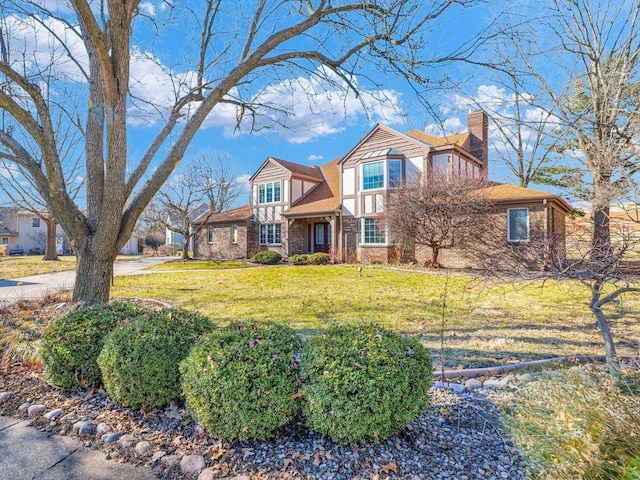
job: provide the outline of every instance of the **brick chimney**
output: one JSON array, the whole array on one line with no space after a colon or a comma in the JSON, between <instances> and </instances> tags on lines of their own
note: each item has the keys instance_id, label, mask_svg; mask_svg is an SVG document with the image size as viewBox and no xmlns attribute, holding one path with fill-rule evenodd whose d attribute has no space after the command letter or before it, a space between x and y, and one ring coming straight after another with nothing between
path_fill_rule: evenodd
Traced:
<instances>
[{"instance_id":1,"label":"brick chimney","mask_svg":"<svg viewBox=\"0 0 640 480\"><path fill-rule=\"evenodd\" d=\"M470 153L479 159L483 161L483 175L486 180L488 173L488 116L485 111L480 110L468 113L468 131L470 134Z\"/></svg>"}]
</instances>

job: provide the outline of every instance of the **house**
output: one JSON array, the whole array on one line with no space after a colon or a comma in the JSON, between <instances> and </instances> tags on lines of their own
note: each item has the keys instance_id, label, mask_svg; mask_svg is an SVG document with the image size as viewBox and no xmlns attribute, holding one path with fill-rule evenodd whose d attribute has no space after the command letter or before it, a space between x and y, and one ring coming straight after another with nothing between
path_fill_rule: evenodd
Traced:
<instances>
[{"instance_id":1,"label":"house","mask_svg":"<svg viewBox=\"0 0 640 480\"><path fill-rule=\"evenodd\" d=\"M379 123L345 155L319 167L306 166L269 156L251 178L250 204L233 213L210 215L206 220L207 227L197 238L196 256L204 258L221 258L227 255L251 257L258 249L276 250L285 257L300 253L327 252L337 261L386 262L394 260L397 249L390 238L383 219L385 200L390 192L422 177L436 181L458 176L486 180L488 169L488 117L483 111L469 113L468 132L440 138L415 129L404 134ZM546 233L559 239L559 249L564 250L565 216L571 207L559 196L526 188L494 183L486 192L497 206L497 215L504 217L504 231L500 233L505 241L505 248L509 244L521 246L528 242L531 225L541 225ZM463 253L452 249L443 256L443 265L467 266ZM403 259L422 261L426 253L417 248ZM234 237L233 230L243 231L242 237ZM229 250L235 238L237 244Z\"/></svg>"},{"instance_id":2,"label":"house","mask_svg":"<svg viewBox=\"0 0 640 480\"><path fill-rule=\"evenodd\" d=\"M47 236L47 225L41 217L29 210L12 207L1 207L0 212L0 245L6 245L5 250L6 255L17 254L41 254L45 251ZM65 234L59 223L56 227L56 253L60 255L73 253L71 241ZM138 236L134 233L123 248L120 253L124 255L139 255Z\"/></svg>"},{"instance_id":3,"label":"house","mask_svg":"<svg viewBox=\"0 0 640 480\"><path fill-rule=\"evenodd\" d=\"M165 222L165 245L174 245L177 250L182 250L184 245L184 235L173 230L182 229L180 214L180 212L176 210L168 213ZM189 222L193 225L197 224L197 220L209 210L208 205L202 204L192 210L188 215ZM194 248L193 238L190 237L188 247L193 252ZM193 230L190 226L188 231L192 232Z\"/></svg>"}]
</instances>

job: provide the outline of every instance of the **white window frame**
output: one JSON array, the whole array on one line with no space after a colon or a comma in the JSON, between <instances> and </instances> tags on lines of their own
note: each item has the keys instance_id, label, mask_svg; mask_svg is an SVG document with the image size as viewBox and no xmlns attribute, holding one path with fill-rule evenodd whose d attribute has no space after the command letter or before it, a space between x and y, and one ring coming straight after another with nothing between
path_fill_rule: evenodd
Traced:
<instances>
[{"instance_id":1,"label":"white window frame","mask_svg":"<svg viewBox=\"0 0 640 480\"><path fill-rule=\"evenodd\" d=\"M208 244L212 244L213 242L213 237L214 227L212 226L208 226L207 229L207 242Z\"/></svg>"},{"instance_id":2,"label":"white window frame","mask_svg":"<svg viewBox=\"0 0 640 480\"><path fill-rule=\"evenodd\" d=\"M38 217L32 217L32 228L40 228L41 226L41 219Z\"/></svg>"},{"instance_id":3,"label":"white window frame","mask_svg":"<svg viewBox=\"0 0 640 480\"><path fill-rule=\"evenodd\" d=\"M259 228L259 241L260 245L282 245L282 223L273 223L271 224L261 224Z\"/></svg>"},{"instance_id":4,"label":"white window frame","mask_svg":"<svg viewBox=\"0 0 640 480\"><path fill-rule=\"evenodd\" d=\"M282 181L278 180L278 181L262 183L258 185L258 199L257 203L261 205L268 204L272 204L281 203L282 195ZM276 190L278 194L276 199ZM271 195L271 201L268 200Z\"/></svg>"},{"instance_id":5,"label":"white window frame","mask_svg":"<svg viewBox=\"0 0 640 480\"><path fill-rule=\"evenodd\" d=\"M390 157L385 157L385 158L364 163L361 164L359 170L360 177L359 184L359 192L369 192L390 189L400 188L404 179L404 173L403 162L404 158ZM366 165L378 164L380 162L383 166L383 181L381 187L375 187L365 188L364 180L365 181L364 169ZM400 177L395 185L390 185L389 179L390 181L389 167L391 162L398 162L400 165Z\"/></svg>"},{"instance_id":6,"label":"white window frame","mask_svg":"<svg viewBox=\"0 0 640 480\"><path fill-rule=\"evenodd\" d=\"M238 225L234 224L235 225L231 225L230 232L230 238L231 244L235 244L234 245L238 244Z\"/></svg>"},{"instance_id":7,"label":"white window frame","mask_svg":"<svg viewBox=\"0 0 640 480\"><path fill-rule=\"evenodd\" d=\"M530 238L530 209L526 207L517 208L507 209L507 243L524 243L529 242ZM523 210L527 212L526 221L527 221L526 228L526 239L511 239L511 212L519 211L523 211Z\"/></svg>"},{"instance_id":8,"label":"white window frame","mask_svg":"<svg viewBox=\"0 0 640 480\"><path fill-rule=\"evenodd\" d=\"M9 243L9 238L7 237L1 237L0 241L0 245L8 245Z\"/></svg>"},{"instance_id":9,"label":"white window frame","mask_svg":"<svg viewBox=\"0 0 640 480\"><path fill-rule=\"evenodd\" d=\"M383 242L365 242L365 225L367 220L371 220L374 221L374 224L380 222L380 218L374 217L365 217L359 219L360 225L360 245L371 246L384 246L388 245L388 233L386 227L383 229L381 229L383 238L382 237Z\"/></svg>"}]
</instances>

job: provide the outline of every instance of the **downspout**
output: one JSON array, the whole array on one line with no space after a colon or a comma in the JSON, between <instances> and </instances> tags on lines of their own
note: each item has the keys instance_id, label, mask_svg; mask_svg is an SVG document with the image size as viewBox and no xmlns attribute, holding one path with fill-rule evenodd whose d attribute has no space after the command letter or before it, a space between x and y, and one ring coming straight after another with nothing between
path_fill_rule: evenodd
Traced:
<instances>
[{"instance_id":1,"label":"downspout","mask_svg":"<svg viewBox=\"0 0 640 480\"><path fill-rule=\"evenodd\" d=\"M549 230L549 218L548 203L547 199L543 199L544 219L544 233L543 231L544 247L543 254L544 260L543 269L547 270L549 266L549 255L550 249L548 232Z\"/></svg>"}]
</instances>

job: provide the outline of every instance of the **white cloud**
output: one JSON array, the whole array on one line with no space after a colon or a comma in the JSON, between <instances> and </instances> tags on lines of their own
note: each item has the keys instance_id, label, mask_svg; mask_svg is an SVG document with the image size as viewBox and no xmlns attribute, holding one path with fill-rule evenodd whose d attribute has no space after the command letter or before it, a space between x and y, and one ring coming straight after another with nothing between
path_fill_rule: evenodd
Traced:
<instances>
[{"instance_id":1,"label":"white cloud","mask_svg":"<svg viewBox=\"0 0 640 480\"><path fill-rule=\"evenodd\" d=\"M268 85L249 101L256 106L255 124L251 124L249 119L245 118L239 129L237 123L238 110L228 105L219 105L206 120L203 128L214 126L222 126L227 136L248 132L252 125L258 134L266 132L275 133L281 136L291 143L304 143L318 137L339 133L348 125L365 115L369 115L371 121L392 124L402 123L399 92L391 90L361 90L359 99L347 86L343 80L334 73L320 67L310 77L299 77ZM357 85L354 78L352 82Z\"/></svg>"},{"instance_id":2,"label":"white cloud","mask_svg":"<svg viewBox=\"0 0 640 480\"><path fill-rule=\"evenodd\" d=\"M250 189L250 177L252 177L248 174L245 174L238 176L235 180L237 184L241 186L241 188L245 191L249 191Z\"/></svg>"},{"instance_id":3,"label":"white cloud","mask_svg":"<svg viewBox=\"0 0 640 480\"><path fill-rule=\"evenodd\" d=\"M307 160L311 162L315 162L321 160L323 160L324 157L322 155L318 155L312 154L308 156Z\"/></svg>"},{"instance_id":4,"label":"white cloud","mask_svg":"<svg viewBox=\"0 0 640 480\"><path fill-rule=\"evenodd\" d=\"M139 5L139 10L144 14L150 16L155 16L156 12L155 10L155 6L150 2L141 2Z\"/></svg>"},{"instance_id":5,"label":"white cloud","mask_svg":"<svg viewBox=\"0 0 640 480\"><path fill-rule=\"evenodd\" d=\"M461 132L465 128L462 121L457 117L450 117L439 123L431 123L425 127L425 131L434 135L439 136L455 134Z\"/></svg>"}]
</instances>

